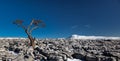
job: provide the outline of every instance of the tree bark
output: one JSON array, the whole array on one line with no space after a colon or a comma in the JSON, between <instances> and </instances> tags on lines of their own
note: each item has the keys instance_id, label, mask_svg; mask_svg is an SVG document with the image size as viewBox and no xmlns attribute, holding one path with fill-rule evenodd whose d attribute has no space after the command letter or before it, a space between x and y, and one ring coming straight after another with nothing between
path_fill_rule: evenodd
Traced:
<instances>
[{"instance_id":1,"label":"tree bark","mask_svg":"<svg viewBox=\"0 0 120 61\"><path fill-rule=\"evenodd\" d=\"M34 47L33 48L34 50L35 46L35 41L34 43L35 39L26 31L28 30L25 31L28 36L28 37L30 41L30 46Z\"/></svg>"}]
</instances>

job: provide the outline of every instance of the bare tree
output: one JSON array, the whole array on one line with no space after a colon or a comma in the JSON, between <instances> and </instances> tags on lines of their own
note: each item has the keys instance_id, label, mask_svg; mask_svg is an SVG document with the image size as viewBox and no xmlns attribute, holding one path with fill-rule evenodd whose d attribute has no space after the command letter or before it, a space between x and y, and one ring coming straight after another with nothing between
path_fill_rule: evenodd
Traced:
<instances>
[{"instance_id":1,"label":"bare tree","mask_svg":"<svg viewBox=\"0 0 120 61\"><path fill-rule=\"evenodd\" d=\"M27 25L23 25L23 20L16 20L12 23L15 24L18 26L23 28L28 37L30 41L30 46L32 46L34 50L35 44L34 40L35 42L35 38L32 37L32 31L39 28L45 27L45 23L41 20L35 20L33 19L30 24L26 26Z\"/></svg>"}]
</instances>

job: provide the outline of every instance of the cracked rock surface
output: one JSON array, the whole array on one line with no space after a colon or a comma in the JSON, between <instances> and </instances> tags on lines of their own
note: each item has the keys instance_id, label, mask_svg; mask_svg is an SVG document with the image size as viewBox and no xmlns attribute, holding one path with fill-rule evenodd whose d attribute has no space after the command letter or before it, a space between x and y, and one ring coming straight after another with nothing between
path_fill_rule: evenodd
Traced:
<instances>
[{"instance_id":1,"label":"cracked rock surface","mask_svg":"<svg viewBox=\"0 0 120 61\"><path fill-rule=\"evenodd\" d=\"M28 46L29 40L27 39L4 39L0 40L0 60L7 60L20 61L18 60L23 61L32 61L37 60L41 61L39 60L48 61L68 61L70 59L74 59L86 61L120 61L120 40L101 40L103 39L99 40L88 40L72 39L42 39L36 40L36 46L34 50L30 49L32 48Z\"/></svg>"}]
</instances>

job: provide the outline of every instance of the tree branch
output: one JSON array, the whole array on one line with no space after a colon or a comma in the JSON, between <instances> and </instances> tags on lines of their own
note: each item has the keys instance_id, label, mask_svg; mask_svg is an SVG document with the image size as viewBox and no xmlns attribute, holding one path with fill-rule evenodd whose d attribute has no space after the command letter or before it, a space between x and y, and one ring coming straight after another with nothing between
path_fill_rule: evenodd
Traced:
<instances>
[{"instance_id":1,"label":"tree branch","mask_svg":"<svg viewBox=\"0 0 120 61\"><path fill-rule=\"evenodd\" d=\"M27 29L29 32L31 25L32 27L32 25L34 21L34 19L33 19Z\"/></svg>"},{"instance_id":2,"label":"tree branch","mask_svg":"<svg viewBox=\"0 0 120 61\"><path fill-rule=\"evenodd\" d=\"M39 27L40 26L36 26L32 28L29 33L31 34L31 32Z\"/></svg>"}]
</instances>

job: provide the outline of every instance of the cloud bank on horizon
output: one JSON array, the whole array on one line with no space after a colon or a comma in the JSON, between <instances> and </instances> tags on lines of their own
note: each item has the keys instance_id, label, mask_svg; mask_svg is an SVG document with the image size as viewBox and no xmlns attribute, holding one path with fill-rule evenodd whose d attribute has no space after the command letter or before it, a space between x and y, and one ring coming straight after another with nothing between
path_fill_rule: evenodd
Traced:
<instances>
[{"instance_id":1,"label":"cloud bank on horizon","mask_svg":"<svg viewBox=\"0 0 120 61\"><path fill-rule=\"evenodd\" d=\"M113 37L101 36L90 36L78 35L75 34L71 36L70 39L89 39L93 40L100 39L107 39L105 40L109 39L116 40L120 40L120 37Z\"/></svg>"},{"instance_id":2,"label":"cloud bank on horizon","mask_svg":"<svg viewBox=\"0 0 120 61\"><path fill-rule=\"evenodd\" d=\"M60 39L76 39L89 40L95 40L100 39L109 40L107 39L114 40L120 40L120 37L114 37L102 36L90 36L80 35L75 34L71 35L71 36L67 38L63 37L65 38L57 38ZM0 37L0 39L26 39L28 38L20 37ZM44 39L43 37L42 39ZM38 39L39 39L39 38L38 37ZM45 37L45 39L46 39L46 38ZM48 39L49 39L49 38L48 37ZM51 38L50 37L50 39L51 39ZM54 39L54 38L53 37L53 39Z\"/></svg>"}]
</instances>

